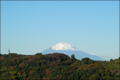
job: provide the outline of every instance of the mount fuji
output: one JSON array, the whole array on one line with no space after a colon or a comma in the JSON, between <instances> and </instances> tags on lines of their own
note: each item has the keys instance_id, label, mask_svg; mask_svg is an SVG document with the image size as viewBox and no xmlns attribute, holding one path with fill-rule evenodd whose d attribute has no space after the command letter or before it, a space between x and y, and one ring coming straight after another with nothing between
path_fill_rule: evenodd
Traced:
<instances>
[{"instance_id":1,"label":"mount fuji","mask_svg":"<svg viewBox=\"0 0 120 80\"><path fill-rule=\"evenodd\" d=\"M81 60L83 58L87 57L93 60L98 60L102 61L105 59L103 59L98 56L89 54L85 52L80 50L73 46L67 43L65 43L61 42L57 44L46 50L40 53L44 54L48 54L51 53L49 54L54 53L63 53L68 55L70 57L73 53L75 56L75 58Z\"/></svg>"}]
</instances>

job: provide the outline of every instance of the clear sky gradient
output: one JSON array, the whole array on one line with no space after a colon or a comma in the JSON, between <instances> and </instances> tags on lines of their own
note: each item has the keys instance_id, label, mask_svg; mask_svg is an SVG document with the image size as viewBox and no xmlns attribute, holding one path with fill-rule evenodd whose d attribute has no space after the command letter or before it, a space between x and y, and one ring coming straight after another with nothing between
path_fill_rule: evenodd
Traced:
<instances>
[{"instance_id":1,"label":"clear sky gradient","mask_svg":"<svg viewBox=\"0 0 120 80\"><path fill-rule=\"evenodd\" d=\"M90 54L94 54L106 60L114 59L119 57L119 1L1 1L1 53L3 54L7 54L10 48L11 52L20 54L24 54L28 55L28 54L32 55L45 50L60 42L66 42L74 46L80 50L81 50Z\"/></svg>"}]
</instances>

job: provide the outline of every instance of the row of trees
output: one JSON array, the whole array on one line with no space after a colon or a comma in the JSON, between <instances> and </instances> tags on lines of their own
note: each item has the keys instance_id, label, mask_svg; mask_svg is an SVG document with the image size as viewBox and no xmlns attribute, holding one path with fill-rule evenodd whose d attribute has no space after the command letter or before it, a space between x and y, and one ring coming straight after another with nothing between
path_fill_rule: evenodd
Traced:
<instances>
[{"instance_id":1,"label":"row of trees","mask_svg":"<svg viewBox=\"0 0 120 80\"><path fill-rule=\"evenodd\" d=\"M75 55L71 55L71 57L68 56L64 54L55 53L53 54L42 55L42 53L38 53L34 55L22 55L14 53L13 54L12 52L10 57L6 57L9 55L0 55L0 79L35 79L62 79L60 80L67 79L84 80L92 79L93 80L107 80L112 79L110 80L119 79L120 74L119 73L115 73L111 74L112 71L117 70L119 71L118 66L120 66L120 59L118 59L111 61L95 61L88 58L84 58L81 60L77 60L75 57ZM112 65L112 66L109 65L113 64ZM113 67L114 65L114 69Z\"/></svg>"}]
</instances>

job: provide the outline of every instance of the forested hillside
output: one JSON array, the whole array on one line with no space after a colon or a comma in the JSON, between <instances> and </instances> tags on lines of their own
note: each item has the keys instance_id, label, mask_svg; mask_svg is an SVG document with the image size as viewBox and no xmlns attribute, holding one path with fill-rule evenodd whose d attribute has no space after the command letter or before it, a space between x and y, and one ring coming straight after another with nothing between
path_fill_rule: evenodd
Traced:
<instances>
[{"instance_id":1,"label":"forested hillside","mask_svg":"<svg viewBox=\"0 0 120 80\"><path fill-rule=\"evenodd\" d=\"M75 57L75 55L71 55L71 57L70 57L66 55L61 53L57 53L42 55L42 53L38 53L34 55L24 55L13 53L9 53L11 54L0 54L0 79L9 79L13 80L14 79L21 80L25 79L27 80L31 79L44 80L50 80L57 79L61 80L65 79L78 80L120 80L120 58L113 60L112 59L109 61L95 61L88 58L84 58L81 60L77 60Z\"/></svg>"}]
</instances>

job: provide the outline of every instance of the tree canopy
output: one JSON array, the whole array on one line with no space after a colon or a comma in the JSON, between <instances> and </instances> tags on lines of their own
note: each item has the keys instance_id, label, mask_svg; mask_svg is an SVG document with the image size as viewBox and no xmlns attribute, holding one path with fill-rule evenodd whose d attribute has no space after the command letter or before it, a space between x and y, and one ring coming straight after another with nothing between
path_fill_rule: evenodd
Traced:
<instances>
[{"instance_id":1,"label":"tree canopy","mask_svg":"<svg viewBox=\"0 0 120 80\"><path fill-rule=\"evenodd\" d=\"M120 64L120 58L116 59L112 59L109 61L95 61L88 58L87 57L82 59L83 60L78 60L76 59L74 54L72 54L70 58L68 55L61 53L56 53L43 55L42 53L37 53L34 55L23 55L15 53L11 53L9 54L0 54L0 78L1 80L8 79L14 79L19 80L28 79L34 79L47 80L58 79L62 80L62 79L87 80L89 79L94 80L110 80L108 79L115 80L119 80L120 78L120 72L119 68Z\"/></svg>"}]
</instances>

